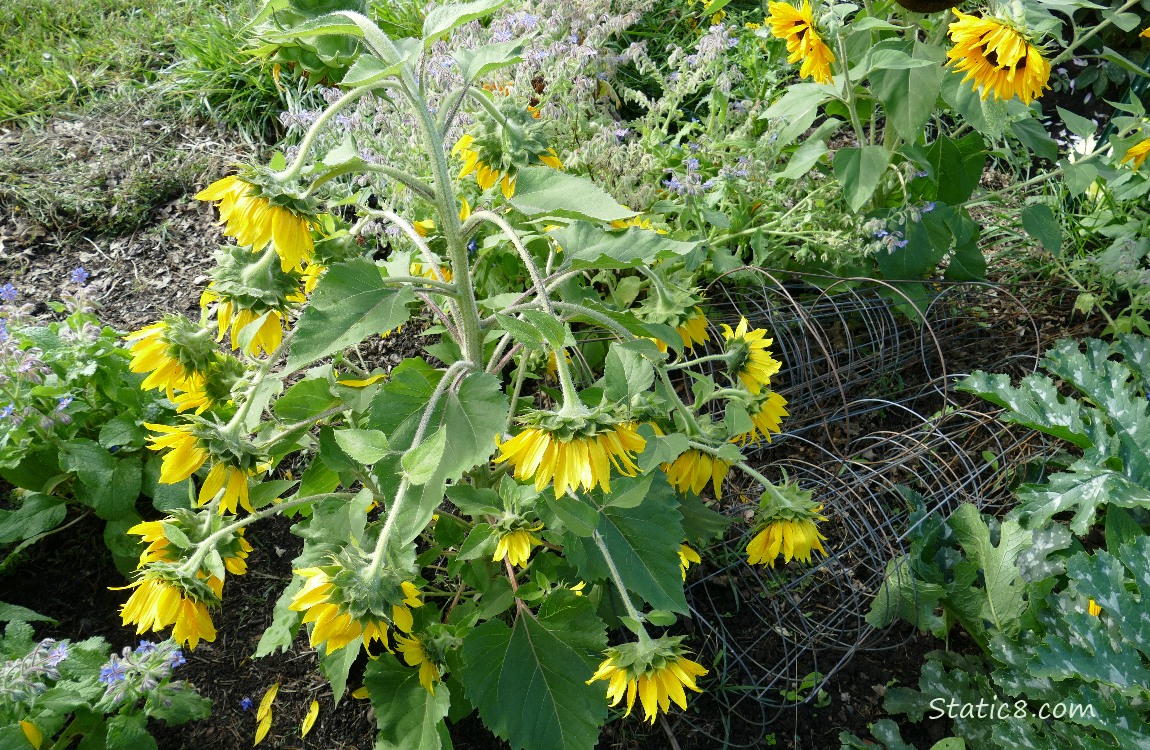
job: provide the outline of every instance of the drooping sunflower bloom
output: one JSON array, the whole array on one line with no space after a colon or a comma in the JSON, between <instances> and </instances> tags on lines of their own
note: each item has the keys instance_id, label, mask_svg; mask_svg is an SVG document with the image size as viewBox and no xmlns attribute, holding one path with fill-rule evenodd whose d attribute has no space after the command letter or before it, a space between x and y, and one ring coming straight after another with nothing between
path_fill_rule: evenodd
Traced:
<instances>
[{"instance_id":1,"label":"drooping sunflower bloom","mask_svg":"<svg viewBox=\"0 0 1150 750\"><path fill-rule=\"evenodd\" d=\"M732 441L743 445L763 439L771 443L771 435L780 433L782 417L790 416L785 407L787 403L786 399L775 391L768 391L750 416L754 427L749 431L733 437Z\"/></svg>"},{"instance_id":2,"label":"drooping sunflower bloom","mask_svg":"<svg viewBox=\"0 0 1150 750\"><path fill-rule=\"evenodd\" d=\"M261 196L256 186L233 175L217 181L196 195L197 200L217 201L225 234L234 238L241 245L250 246L254 253L263 250L270 242L279 256L283 270L300 269L303 261L310 259L314 251L309 219L287 207L273 204L269 198Z\"/></svg>"},{"instance_id":3,"label":"drooping sunflower bloom","mask_svg":"<svg viewBox=\"0 0 1150 750\"><path fill-rule=\"evenodd\" d=\"M1143 140L1128 150L1120 163L1132 161L1134 169L1139 169L1150 154L1150 137Z\"/></svg>"},{"instance_id":4,"label":"drooping sunflower bloom","mask_svg":"<svg viewBox=\"0 0 1150 750\"><path fill-rule=\"evenodd\" d=\"M1049 87L1050 65L1039 49L1028 41L1025 31L1002 19L991 16L981 17L965 14L955 9L958 20L949 25L949 35L954 45L948 53L949 62L958 72L966 72L963 82L974 80L976 89L981 89L981 97L984 101L992 92L996 99L1006 100L1017 97L1025 104L1029 104Z\"/></svg>"},{"instance_id":5,"label":"drooping sunflower bloom","mask_svg":"<svg viewBox=\"0 0 1150 750\"><path fill-rule=\"evenodd\" d=\"M314 262L310 262L304 269L301 275L302 289L305 294L311 294L315 289L318 284L320 279L327 270L327 266Z\"/></svg>"},{"instance_id":6,"label":"drooping sunflower bloom","mask_svg":"<svg viewBox=\"0 0 1150 750\"><path fill-rule=\"evenodd\" d=\"M730 364L729 371L733 377L737 376L752 394L758 395L763 387L769 385L770 378L780 370L782 364L773 358L768 348L773 343L773 339L766 338L766 329L756 329L748 331L748 321L743 317L737 327L733 332L729 325L722 324L723 335L727 342L727 351L733 353L733 359Z\"/></svg>"},{"instance_id":7,"label":"drooping sunflower bloom","mask_svg":"<svg viewBox=\"0 0 1150 750\"><path fill-rule=\"evenodd\" d=\"M172 637L177 643L187 643L192 650L203 640L210 642L215 641L216 633L208 608L209 602L202 592L187 592L176 582L146 575L127 587L136 589L121 609L122 625L137 624L137 634L143 634L149 630L157 632L174 625ZM223 581L211 575L204 583L217 602L222 592Z\"/></svg>"},{"instance_id":8,"label":"drooping sunflower bloom","mask_svg":"<svg viewBox=\"0 0 1150 750\"><path fill-rule=\"evenodd\" d=\"M629 643L606 649L606 657L587 684L602 679L608 682L607 694L611 706L616 706L626 694L627 709L625 717L630 715L638 695L644 711L646 720L653 724L659 712L668 713L672 701L682 709L686 709L686 688L698 693L703 691L696 685L696 678L707 674L708 670L686 656L686 651L681 645L682 637L671 638L663 637L643 644Z\"/></svg>"},{"instance_id":9,"label":"drooping sunflower bloom","mask_svg":"<svg viewBox=\"0 0 1150 750\"><path fill-rule=\"evenodd\" d=\"M505 167L484 159L476 145L476 139L471 135L463 135L452 148L452 155L460 157L464 164L457 178L461 179L473 173L481 190L486 191L499 184L504 197L509 199L514 195L516 179L515 168L512 164ZM521 161L525 164L540 163L555 169L562 170L566 167L552 148L541 148L537 151L529 151L523 154L508 155L507 161Z\"/></svg>"},{"instance_id":10,"label":"drooping sunflower bloom","mask_svg":"<svg viewBox=\"0 0 1150 750\"><path fill-rule=\"evenodd\" d=\"M781 554L784 558L784 563L788 563L793 559L806 563L810 563L814 550L826 556L826 552L821 543L827 538L820 533L814 520L792 520L780 519L770 523L753 538L746 548L750 564L762 564L773 568L776 558ZM819 520L826 520L825 517L819 516Z\"/></svg>"},{"instance_id":11,"label":"drooping sunflower bloom","mask_svg":"<svg viewBox=\"0 0 1150 750\"><path fill-rule=\"evenodd\" d=\"M532 533L543 528L541 524L531 528L518 528L502 534L499 538L492 561L498 562L506 558L511 565L521 567L525 566L529 559L533 548L542 544L541 540Z\"/></svg>"},{"instance_id":12,"label":"drooping sunflower bloom","mask_svg":"<svg viewBox=\"0 0 1150 750\"><path fill-rule=\"evenodd\" d=\"M430 267L425 271L422 263L416 262L410 263L410 272L412 276L419 276L434 280L440 280L449 283L453 281L453 273L450 267L442 265L434 267Z\"/></svg>"},{"instance_id":13,"label":"drooping sunflower bloom","mask_svg":"<svg viewBox=\"0 0 1150 750\"><path fill-rule=\"evenodd\" d=\"M804 0L802 7L798 8L786 2L768 2L769 14L767 18L773 36L785 40L788 53L787 62L792 64L801 61L800 76L804 78L810 77L820 84L832 83L831 64L835 62L835 57L818 32L809 0Z\"/></svg>"},{"instance_id":14,"label":"drooping sunflower bloom","mask_svg":"<svg viewBox=\"0 0 1150 750\"><path fill-rule=\"evenodd\" d=\"M349 592L336 580L345 575L354 575L347 569L330 572L324 568L313 567L293 571L307 579L304 586L294 597L288 608L293 611L305 612L303 623L315 623L309 640L314 649L325 642L328 655L361 637L366 646L374 639L379 641L387 648L387 620L376 613L366 611L353 617ZM414 623L410 607L422 606L418 588L407 580L396 586L396 601L389 601L391 622L398 630L410 633ZM373 594L390 587L380 585Z\"/></svg>"},{"instance_id":15,"label":"drooping sunflower bloom","mask_svg":"<svg viewBox=\"0 0 1150 750\"><path fill-rule=\"evenodd\" d=\"M678 551L680 562L680 567L683 580L685 581L688 570L691 564L697 564L701 563L701 558L698 553L687 544L681 544Z\"/></svg>"},{"instance_id":16,"label":"drooping sunflower bloom","mask_svg":"<svg viewBox=\"0 0 1150 750\"><path fill-rule=\"evenodd\" d=\"M282 344L285 313L276 308L257 309L241 307L237 300L229 299L221 295L210 286L201 294L200 307L207 307L216 302L215 314L217 321L217 340L222 340L226 332L230 331L230 344L233 351L240 347L240 333L248 326L258 322L258 327L246 350L253 357L272 354ZM304 298L301 292L297 297L292 297L291 302L303 302Z\"/></svg>"},{"instance_id":17,"label":"drooping sunflower bloom","mask_svg":"<svg viewBox=\"0 0 1150 750\"><path fill-rule=\"evenodd\" d=\"M510 461L516 478L522 480L534 477L536 489L540 491L553 481L556 498L581 488L588 491L599 485L606 492L610 492L611 466L625 476L634 476L637 470L635 455L643 451L647 441L637 433L634 423L587 421L581 429L549 429L544 426L527 428L509 440L499 443L500 454L495 463Z\"/></svg>"},{"instance_id":18,"label":"drooping sunflower bloom","mask_svg":"<svg viewBox=\"0 0 1150 750\"><path fill-rule=\"evenodd\" d=\"M249 477L257 473L255 469L244 470L223 462L218 462L213 464L200 490L198 497L199 506L202 506L212 501L218 493L223 492L218 509L219 514L236 514L239 506L249 512L254 512L249 495Z\"/></svg>"},{"instance_id":19,"label":"drooping sunflower bloom","mask_svg":"<svg viewBox=\"0 0 1150 750\"><path fill-rule=\"evenodd\" d=\"M145 428L161 434L150 436L149 448L153 450L169 449L162 459L160 482L166 484L173 484L182 481L190 476L206 462L209 456L209 452L203 443L195 434L195 425L187 424L176 427L161 424L145 423Z\"/></svg>"},{"instance_id":20,"label":"drooping sunflower bloom","mask_svg":"<svg viewBox=\"0 0 1150 750\"><path fill-rule=\"evenodd\" d=\"M682 322L676 325L675 329L681 338L684 350L691 352L696 344L704 344L710 340L708 329L708 321L702 309L694 306L681 320ZM660 352L665 352L669 349L667 343L659 339L653 339Z\"/></svg>"},{"instance_id":21,"label":"drooping sunflower bloom","mask_svg":"<svg viewBox=\"0 0 1150 750\"><path fill-rule=\"evenodd\" d=\"M182 549L170 540L165 531L165 523L160 521L138 523L129 529L127 533L140 536L148 545L141 554L138 569L156 562L175 562L193 549ZM223 543L217 543L227 571L235 575L244 575L247 571L246 559L253 548L244 537L244 528L236 531L231 539ZM167 518L166 522L177 526L183 531L185 538L196 538L195 530L201 526L194 519L191 523L177 511L177 515Z\"/></svg>"},{"instance_id":22,"label":"drooping sunflower bloom","mask_svg":"<svg viewBox=\"0 0 1150 750\"><path fill-rule=\"evenodd\" d=\"M195 373L186 369L172 351L171 346L165 337L168 327L167 321L160 321L135 331L126 337L132 357L129 367L133 373L150 373L141 385L142 390L165 389L171 401L177 389L184 390Z\"/></svg>"},{"instance_id":23,"label":"drooping sunflower bloom","mask_svg":"<svg viewBox=\"0 0 1150 750\"><path fill-rule=\"evenodd\" d=\"M434 695L436 683L440 681L440 671L436 664L429 656L421 640L417 637L410 638L397 634L395 637L397 648L408 665L414 667L419 667L419 677L420 683L430 694Z\"/></svg>"},{"instance_id":24,"label":"drooping sunflower bloom","mask_svg":"<svg viewBox=\"0 0 1150 750\"><path fill-rule=\"evenodd\" d=\"M663 464L662 468L672 486L681 493L685 493L689 490L696 495L700 494L710 480L716 499L720 498L723 482L730 468L730 464L707 453L696 449L690 449L680 454L671 464Z\"/></svg>"}]
</instances>

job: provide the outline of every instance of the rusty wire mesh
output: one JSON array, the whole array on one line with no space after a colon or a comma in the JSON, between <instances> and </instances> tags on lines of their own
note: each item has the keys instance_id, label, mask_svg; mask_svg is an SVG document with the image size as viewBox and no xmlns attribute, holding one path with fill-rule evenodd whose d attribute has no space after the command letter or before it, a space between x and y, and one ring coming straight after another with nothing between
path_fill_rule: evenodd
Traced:
<instances>
[{"instance_id":1,"label":"rusty wire mesh","mask_svg":"<svg viewBox=\"0 0 1150 750\"><path fill-rule=\"evenodd\" d=\"M1034 370L1040 351L1039 333L1024 305L1003 289L983 283L914 288L914 295L893 287L857 286L841 280L823 288L783 283L769 273L759 272L757 285L712 287L708 315L713 324L736 325L740 317L774 335L773 353L784 365L772 386L788 399L787 432L750 451L749 462L774 480L786 476L814 492L829 520L822 524L829 556L810 567L796 564L770 569L746 565L744 551L751 529L736 523L726 538L706 551L705 564L688 579L691 639L701 662L712 668L706 692L695 700L698 710L674 715L670 729L722 747L759 747L774 720L788 707L814 700L833 675L858 651L896 647L900 640L870 627L865 620L889 562L907 552L912 508L898 488L905 487L921 494L927 510L946 514L965 501L991 512L1001 510L1010 497L1010 469L1036 456L1044 447L1029 431L997 422L994 409L953 390L955 376L979 368L1021 375ZM736 518L748 515L760 490L746 482L724 491L723 511Z\"/></svg>"}]
</instances>

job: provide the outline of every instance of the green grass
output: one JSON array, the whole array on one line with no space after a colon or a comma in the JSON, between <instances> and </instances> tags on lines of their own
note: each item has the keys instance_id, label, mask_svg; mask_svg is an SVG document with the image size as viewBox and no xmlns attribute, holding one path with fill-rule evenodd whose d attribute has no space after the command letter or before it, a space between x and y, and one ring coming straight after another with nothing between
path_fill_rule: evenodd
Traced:
<instances>
[{"instance_id":1,"label":"green grass","mask_svg":"<svg viewBox=\"0 0 1150 750\"><path fill-rule=\"evenodd\" d=\"M62 108L155 82L161 70L176 61L178 37L233 6L224 0L153 0L145 4L135 0L6 0L0 20L0 123L16 122L22 124L52 116Z\"/></svg>"}]
</instances>

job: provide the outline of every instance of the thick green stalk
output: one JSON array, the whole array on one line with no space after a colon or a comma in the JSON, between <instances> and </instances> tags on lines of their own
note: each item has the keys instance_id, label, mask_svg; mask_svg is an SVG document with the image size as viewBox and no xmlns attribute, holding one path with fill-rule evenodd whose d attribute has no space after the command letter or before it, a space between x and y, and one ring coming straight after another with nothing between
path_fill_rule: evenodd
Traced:
<instances>
[{"instance_id":1,"label":"thick green stalk","mask_svg":"<svg viewBox=\"0 0 1150 750\"><path fill-rule=\"evenodd\" d=\"M424 143L432 162L436 200L445 239L452 264L453 275L458 295L455 301L459 311L463 356L477 368L482 367L482 331L465 242L462 237L456 197L453 188L453 182L449 172L442 135L439 131L426 103L420 95L410 70L404 69L403 74L404 83L416 114L420 122Z\"/></svg>"},{"instance_id":2,"label":"thick green stalk","mask_svg":"<svg viewBox=\"0 0 1150 750\"><path fill-rule=\"evenodd\" d=\"M397 489L396 496L388 508L387 516L376 543L367 573L368 581L375 577L383 563L386 550L400 512L405 503L410 485L405 475ZM430 397L412 441L412 449L420 444L430 423L430 419L440 399L452 384L459 372L473 366L469 363L461 361L452 364L445 372Z\"/></svg>"},{"instance_id":3,"label":"thick green stalk","mask_svg":"<svg viewBox=\"0 0 1150 750\"><path fill-rule=\"evenodd\" d=\"M644 626L644 618L631 601L630 596L623 581L616 565L600 533L597 529L592 535L595 543L607 564L611 578L620 596L629 617L634 620L638 628L637 634L641 643L648 643L651 639Z\"/></svg>"}]
</instances>

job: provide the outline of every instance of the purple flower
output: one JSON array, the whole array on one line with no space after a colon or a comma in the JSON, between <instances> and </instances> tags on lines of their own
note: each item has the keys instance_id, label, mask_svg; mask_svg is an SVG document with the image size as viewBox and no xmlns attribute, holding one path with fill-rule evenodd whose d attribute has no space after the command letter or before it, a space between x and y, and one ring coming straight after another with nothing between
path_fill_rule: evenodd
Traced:
<instances>
[{"instance_id":1,"label":"purple flower","mask_svg":"<svg viewBox=\"0 0 1150 750\"><path fill-rule=\"evenodd\" d=\"M81 285L81 286L85 284L89 278L89 273L81 266L72 270L70 274L70 279L73 283Z\"/></svg>"},{"instance_id":2,"label":"purple flower","mask_svg":"<svg viewBox=\"0 0 1150 750\"><path fill-rule=\"evenodd\" d=\"M915 173L915 177L918 178L926 177L928 176L928 172L924 171L916 171Z\"/></svg>"},{"instance_id":3,"label":"purple flower","mask_svg":"<svg viewBox=\"0 0 1150 750\"><path fill-rule=\"evenodd\" d=\"M175 649L168 658L168 664L170 668L176 668L186 664L186 660L181 649Z\"/></svg>"},{"instance_id":4,"label":"purple flower","mask_svg":"<svg viewBox=\"0 0 1150 750\"><path fill-rule=\"evenodd\" d=\"M493 41L501 43L512 41L513 36L510 29L499 29L492 36Z\"/></svg>"},{"instance_id":5,"label":"purple flower","mask_svg":"<svg viewBox=\"0 0 1150 750\"><path fill-rule=\"evenodd\" d=\"M899 248L903 248L907 246L909 240L903 239L895 242L893 247Z\"/></svg>"},{"instance_id":6,"label":"purple flower","mask_svg":"<svg viewBox=\"0 0 1150 750\"><path fill-rule=\"evenodd\" d=\"M114 655L111 661L102 667L98 679L102 684L111 685L126 679L126 674L124 668Z\"/></svg>"},{"instance_id":7,"label":"purple flower","mask_svg":"<svg viewBox=\"0 0 1150 750\"><path fill-rule=\"evenodd\" d=\"M880 239L885 237L889 235L888 231L884 229L881 229L873 233L875 237Z\"/></svg>"},{"instance_id":8,"label":"purple flower","mask_svg":"<svg viewBox=\"0 0 1150 750\"><path fill-rule=\"evenodd\" d=\"M69 396L60 397L56 410L58 412L62 412L73 402L73 397Z\"/></svg>"},{"instance_id":9,"label":"purple flower","mask_svg":"<svg viewBox=\"0 0 1150 750\"><path fill-rule=\"evenodd\" d=\"M922 213L928 213L934 210L936 205L934 201L929 201L924 204L921 210Z\"/></svg>"},{"instance_id":10,"label":"purple flower","mask_svg":"<svg viewBox=\"0 0 1150 750\"><path fill-rule=\"evenodd\" d=\"M18 290L10 283L6 283L2 286L0 286L0 301L9 302L14 302L18 294Z\"/></svg>"},{"instance_id":11,"label":"purple flower","mask_svg":"<svg viewBox=\"0 0 1150 750\"><path fill-rule=\"evenodd\" d=\"M156 644L146 640L141 640L138 646L135 650L135 653L140 654L149 654L154 653L157 649Z\"/></svg>"},{"instance_id":12,"label":"purple flower","mask_svg":"<svg viewBox=\"0 0 1150 750\"><path fill-rule=\"evenodd\" d=\"M252 708L253 702L250 697L245 696L241 699L239 703L241 710L246 711L250 710Z\"/></svg>"},{"instance_id":13,"label":"purple flower","mask_svg":"<svg viewBox=\"0 0 1150 750\"><path fill-rule=\"evenodd\" d=\"M66 642L59 642L50 650L45 662L46 666L52 668L57 666L68 657L68 646Z\"/></svg>"},{"instance_id":14,"label":"purple flower","mask_svg":"<svg viewBox=\"0 0 1150 750\"><path fill-rule=\"evenodd\" d=\"M688 171L694 171L699 169L700 163L698 159L694 157L690 157L685 161L685 165Z\"/></svg>"},{"instance_id":15,"label":"purple flower","mask_svg":"<svg viewBox=\"0 0 1150 750\"><path fill-rule=\"evenodd\" d=\"M618 140L623 140L630 133L630 129L622 127L614 129L613 133Z\"/></svg>"}]
</instances>

